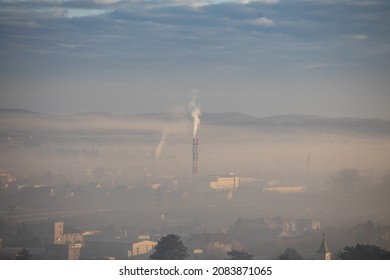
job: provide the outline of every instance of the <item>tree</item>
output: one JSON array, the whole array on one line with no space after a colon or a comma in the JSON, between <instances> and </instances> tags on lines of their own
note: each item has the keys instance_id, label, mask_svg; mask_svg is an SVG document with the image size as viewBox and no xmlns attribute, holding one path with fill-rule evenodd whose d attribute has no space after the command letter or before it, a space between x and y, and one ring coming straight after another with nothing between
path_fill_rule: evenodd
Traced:
<instances>
[{"instance_id":1,"label":"tree","mask_svg":"<svg viewBox=\"0 0 390 280\"><path fill-rule=\"evenodd\" d=\"M162 237L154 248L154 252L150 257L151 259L158 260L182 260L188 257L187 250L180 238L180 236L173 234L169 234L166 236Z\"/></svg>"},{"instance_id":2,"label":"tree","mask_svg":"<svg viewBox=\"0 0 390 280\"><path fill-rule=\"evenodd\" d=\"M350 247L348 246L344 247L343 252L339 253L339 257L344 260L390 260L390 252L383 249L374 245L366 245L357 243L355 247Z\"/></svg>"},{"instance_id":3,"label":"tree","mask_svg":"<svg viewBox=\"0 0 390 280\"><path fill-rule=\"evenodd\" d=\"M341 218L342 217L345 223L348 217L351 213L352 207L352 203L356 200L351 199L356 193L361 185L362 181L361 177L357 169L349 168L345 168L340 170L333 176L332 175L331 183L333 187L336 192L337 196L339 196L339 210L342 214ZM355 207L359 207L359 205L355 205Z\"/></svg>"},{"instance_id":4,"label":"tree","mask_svg":"<svg viewBox=\"0 0 390 280\"><path fill-rule=\"evenodd\" d=\"M350 192L356 190L361 180L361 177L357 169L345 168L340 170L333 176L332 177L332 185L337 189L343 192Z\"/></svg>"},{"instance_id":5,"label":"tree","mask_svg":"<svg viewBox=\"0 0 390 280\"><path fill-rule=\"evenodd\" d=\"M253 255L249 254L249 253L242 250L231 250L233 251L229 251L228 254L230 260L251 260L253 259Z\"/></svg>"},{"instance_id":6,"label":"tree","mask_svg":"<svg viewBox=\"0 0 390 280\"><path fill-rule=\"evenodd\" d=\"M278 259L281 260L303 260L303 257L293 248L287 248L284 253L279 256Z\"/></svg>"}]
</instances>

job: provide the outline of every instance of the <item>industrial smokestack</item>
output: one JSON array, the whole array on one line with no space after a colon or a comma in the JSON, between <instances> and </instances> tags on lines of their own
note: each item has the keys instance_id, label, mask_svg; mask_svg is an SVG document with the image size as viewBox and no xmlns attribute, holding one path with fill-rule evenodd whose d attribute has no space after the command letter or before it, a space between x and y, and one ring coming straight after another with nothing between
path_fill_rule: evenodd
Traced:
<instances>
[{"instance_id":1,"label":"industrial smokestack","mask_svg":"<svg viewBox=\"0 0 390 280\"><path fill-rule=\"evenodd\" d=\"M197 136L196 138L193 138L193 176L198 176L199 174L199 144Z\"/></svg>"},{"instance_id":2,"label":"industrial smokestack","mask_svg":"<svg viewBox=\"0 0 390 280\"><path fill-rule=\"evenodd\" d=\"M194 95L193 95L191 100L188 105L191 111L191 115L193 119L193 137L194 139L197 135L197 132L200 124L200 120L201 112L199 104L197 104L195 99L196 97L196 91L194 91Z\"/></svg>"},{"instance_id":3,"label":"industrial smokestack","mask_svg":"<svg viewBox=\"0 0 390 280\"><path fill-rule=\"evenodd\" d=\"M199 144L197 134L200 123L200 118L201 112L200 107L197 103L195 99L197 91L193 90L194 93L191 100L188 105L191 111L191 115L193 119L193 176L198 176L199 174Z\"/></svg>"}]
</instances>

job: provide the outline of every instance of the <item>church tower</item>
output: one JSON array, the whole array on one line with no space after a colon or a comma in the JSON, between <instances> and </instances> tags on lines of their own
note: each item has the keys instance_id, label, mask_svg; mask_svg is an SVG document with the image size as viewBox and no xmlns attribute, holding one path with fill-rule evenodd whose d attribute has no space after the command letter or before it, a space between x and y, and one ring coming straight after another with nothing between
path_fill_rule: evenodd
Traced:
<instances>
[{"instance_id":1,"label":"church tower","mask_svg":"<svg viewBox=\"0 0 390 280\"><path fill-rule=\"evenodd\" d=\"M54 244L65 244L64 238L64 223L62 222L55 222L54 225Z\"/></svg>"},{"instance_id":2,"label":"church tower","mask_svg":"<svg viewBox=\"0 0 390 280\"><path fill-rule=\"evenodd\" d=\"M331 253L327 246L325 239L325 234L323 234L323 239L319 249L317 252L319 254L321 254L321 259L324 260L331 260Z\"/></svg>"}]
</instances>

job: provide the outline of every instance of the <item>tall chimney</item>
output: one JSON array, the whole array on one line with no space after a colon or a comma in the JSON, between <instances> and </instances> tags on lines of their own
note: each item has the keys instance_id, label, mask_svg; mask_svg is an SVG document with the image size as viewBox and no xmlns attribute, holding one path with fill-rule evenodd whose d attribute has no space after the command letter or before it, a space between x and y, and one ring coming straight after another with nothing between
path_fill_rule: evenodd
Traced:
<instances>
[{"instance_id":1,"label":"tall chimney","mask_svg":"<svg viewBox=\"0 0 390 280\"><path fill-rule=\"evenodd\" d=\"M193 176L198 176L199 174L199 144L197 136L196 138L193 138Z\"/></svg>"}]
</instances>

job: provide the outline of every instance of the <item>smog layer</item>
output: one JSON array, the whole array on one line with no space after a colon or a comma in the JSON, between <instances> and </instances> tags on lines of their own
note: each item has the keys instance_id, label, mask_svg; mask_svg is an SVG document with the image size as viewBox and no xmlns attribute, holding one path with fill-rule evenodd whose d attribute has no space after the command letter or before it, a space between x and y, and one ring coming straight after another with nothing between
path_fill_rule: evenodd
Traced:
<instances>
[{"instance_id":1,"label":"smog layer","mask_svg":"<svg viewBox=\"0 0 390 280\"><path fill-rule=\"evenodd\" d=\"M264 217L283 217L321 221L321 228L345 228L369 220L383 224L390 224L388 197L390 193L390 121L377 119L329 118L305 115L286 115L262 118L236 113L202 114L200 123L200 112L157 113L134 115L119 115L95 113L59 116L16 110L2 110L0 114L1 184L0 209L2 217L9 217L15 221L35 223L45 221L63 220L75 227L126 227L138 232L178 233L184 235L199 232L227 232L240 219L258 219ZM192 146L195 135L199 138L198 156L199 176L192 174ZM237 178L239 185L218 185L218 178Z\"/></svg>"}]
</instances>

